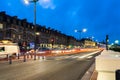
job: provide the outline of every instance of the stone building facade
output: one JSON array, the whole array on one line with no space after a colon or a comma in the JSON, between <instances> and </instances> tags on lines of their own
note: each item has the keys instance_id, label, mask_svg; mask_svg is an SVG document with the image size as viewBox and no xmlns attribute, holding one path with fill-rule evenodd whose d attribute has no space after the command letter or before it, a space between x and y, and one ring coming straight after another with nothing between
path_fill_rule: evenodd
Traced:
<instances>
[{"instance_id":1,"label":"stone building facade","mask_svg":"<svg viewBox=\"0 0 120 80\"><path fill-rule=\"evenodd\" d=\"M34 43L36 40L37 45L43 47L51 47L49 48L56 47L65 47L70 45L75 46L79 46L80 43L81 42L74 38L75 37L69 36L64 34L59 31L49 28L51 27L46 28L45 26L37 25L36 26L36 33L35 30L35 26L31 23L27 22L27 20L25 19L18 19L18 17L16 16L12 16L8 15L4 12L0 12L0 40L8 39L12 41L13 42L18 43L21 47L24 41L25 42L26 42L27 47L30 43ZM35 37L36 35L36 39Z\"/></svg>"},{"instance_id":2,"label":"stone building facade","mask_svg":"<svg viewBox=\"0 0 120 80\"><path fill-rule=\"evenodd\" d=\"M83 38L83 40L82 38L80 42L82 43L80 45L85 48L96 48L97 47L97 43L93 41L92 40L87 38Z\"/></svg>"}]
</instances>

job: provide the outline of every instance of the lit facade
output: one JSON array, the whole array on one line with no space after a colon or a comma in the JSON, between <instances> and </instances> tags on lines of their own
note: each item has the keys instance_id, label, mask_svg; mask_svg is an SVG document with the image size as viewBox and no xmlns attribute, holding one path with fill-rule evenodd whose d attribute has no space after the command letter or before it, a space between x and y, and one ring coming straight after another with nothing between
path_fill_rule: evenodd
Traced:
<instances>
[{"instance_id":1,"label":"lit facade","mask_svg":"<svg viewBox=\"0 0 120 80\"><path fill-rule=\"evenodd\" d=\"M4 12L0 12L0 40L7 39L11 40L11 41L20 44L18 45L22 45L22 44L25 40L27 43L28 44L32 42L34 42L35 38L34 29L35 28L33 24L28 22L27 21L26 19L22 19L22 20L17 18L17 16L10 16L8 15ZM36 41L38 46L45 47L51 47L49 48L56 47L65 47L70 45L75 46L81 43L73 37L72 36L68 36L64 34L59 31L49 28L51 27L47 28L45 26L37 25L36 26L36 33L39 33L39 35L36 34Z\"/></svg>"},{"instance_id":2,"label":"lit facade","mask_svg":"<svg viewBox=\"0 0 120 80\"><path fill-rule=\"evenodd\" d=\"M81 46L85 48L95 48L97 45L98 44L90 39L85 38L81 40Z\"/></svg>"}]
</instances>

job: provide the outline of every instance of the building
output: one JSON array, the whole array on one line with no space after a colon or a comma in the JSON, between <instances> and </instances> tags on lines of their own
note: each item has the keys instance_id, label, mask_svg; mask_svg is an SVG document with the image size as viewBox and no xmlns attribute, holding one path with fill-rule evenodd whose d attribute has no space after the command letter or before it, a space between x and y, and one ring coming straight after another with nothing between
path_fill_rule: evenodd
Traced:
<instances>
[{"instance_id":1,"label":"building","mask_svg":"<svg viewBox=\"0 0 120 80\"><path fill-rule=\"evenodd\" d=\"M81 42L80 46L81 44L81 47L88 48L95 48L97 45L97 43L93 41L92 40L87 38L83 38L83 40L82 38L80 42Z\"/></svg>"},{"instance_id":2,"label":"building","mask_svg":"<svg viewBox=\"0 0 120 80\"><path fill-rule=\"evenodd\" d=\"M11 40L11 41L19 44L19 46L27 46L29 48L33 48L29 46L36 41L38 47L39 46L44 47L48 47L52 48L57 47L63 48L71 45L74 46L79 46L80 44L80 42L76 39L74 37L70 36L64 34L59 31L49 28L51 27L46 28L46 26L42 26L37 24L36 27L36 32L34 32L35 28L35 26L31 23L27 22L27 20L25 19L18 19L18 17L16 16L12 16L8 15L3 11L4 12L0 12L0 40L2 40L6 39Z\"/></svg>"}]
</instances>

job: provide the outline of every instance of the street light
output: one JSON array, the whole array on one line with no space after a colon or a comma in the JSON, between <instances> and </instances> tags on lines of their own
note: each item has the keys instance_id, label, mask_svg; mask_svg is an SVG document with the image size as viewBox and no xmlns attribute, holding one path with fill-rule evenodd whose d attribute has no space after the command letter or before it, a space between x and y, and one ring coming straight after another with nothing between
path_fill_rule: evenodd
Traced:
<instances>
[{"instance_id":1,"label":"street light","mask_svg":"<svg viewBox=\"0 0 120 80\"><path fill-rule=\"evenodd\" d=\"M115 44L119 44L119 40L115 40Z\"/></svg>"},{"instance_id":2,"label":"street light","mask_svg":"<svg viewBox=\"0 0 120 80\"><path fill-rule=\"evenodd\" d=\"M94 38L96 37L93 36L89 38L93 41L94 41Z\"/></svg>"},{"instance_id":3,"label":"street light","mask_svg":"<svg viewBox=\"0 0 120 80\"><path fill-rule=\"evenodd\" d=\"M85 28L81 30L75 30L75 32L79 32L80 34L80 40L81 38L81 34L82 32L86 32L88 30Z\"/></svg>"},{"instance_id":4,"label":"street light","mask_svg":"<svg viewBox=\"0 0 120 80\"><path fill-rule=\"evenodd\" d=\"M41 34L38 32L34 33L38 36Z\"/></svg>"},{"instance_id":5,"label":"street light","mask_svg":"<svg viewBox=\"0 0 120 80\"><path fill-rule=\"evenodd\" d=\"M35 45L34 43L35 47L34 45L34 50L36 50L36 3L40 0L24 0L25 4L29 4L29 2L34 3L34 27L35 25L34 32L34 41ZM34 60L36 60L36 51L34 54Z\"/></svg>"}]
</instances>

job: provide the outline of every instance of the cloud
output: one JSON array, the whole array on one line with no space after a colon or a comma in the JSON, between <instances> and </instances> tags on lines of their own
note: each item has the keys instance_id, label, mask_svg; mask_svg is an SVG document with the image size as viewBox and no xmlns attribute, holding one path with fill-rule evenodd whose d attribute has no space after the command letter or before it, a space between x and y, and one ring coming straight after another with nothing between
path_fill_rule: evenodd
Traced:
<instances>
[{"instance_id":1,"label":"cloud","mask_svg":"<svg viewBox=\"0 0 120 80\"><path fill-rule=\"evenodd\" d=\"M53 4L53 0L39 0L39 3L43 8L47 8L48 10L48 8L53 9L55 9L55 5Z\"/></svg>"}]
</instances>

